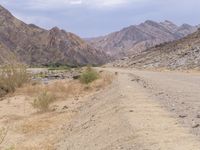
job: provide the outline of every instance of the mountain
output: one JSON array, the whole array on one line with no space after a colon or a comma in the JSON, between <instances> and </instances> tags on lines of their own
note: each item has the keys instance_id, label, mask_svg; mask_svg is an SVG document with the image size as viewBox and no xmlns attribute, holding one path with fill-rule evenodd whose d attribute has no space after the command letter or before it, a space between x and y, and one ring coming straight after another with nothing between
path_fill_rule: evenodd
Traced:
<instances>
[{"instance_id":1,"label":"mountain","mask_svg":"<svg viewBox=\"0 0 200 150\"><path fill-rule=\"evenodd\" d=\"M125 59L127 60L115 61L114 66L132 67L147 68L158 68L179 69L200 69L200 30L199 28L196 32L176 41L171 42L158 45L143 52L137 55L133 55L132 57Z\"/></svg>"},{"instance_id":2,"label":"mountain","mask_svg":"<svg viewBox=\"0 0 200 150\"><path fill-rule=\"evenodd\" d=\"M133 25L123 29L117 32L112 33L105 36L94 38L87 39L88 43L93 46L104 51L113 57L117 58L130 55L139 53L151 47L164 42L167 42L179 39L185 37L185 36L194 32L197 30L197 27L184 24L182 26L178 26L173 23L169 21L166 21L159 23L153 21L147 20L146 22L142 23L139 25Z\"/></svg>"},{"instance_id":3,"label":"mountain","mask_svg":"<svg viewBox=\"0 0 200 150\"><path fill-rule=\"evenodd\" d=\"M25 63L29 65L40 65L57 64L78 65L95 64L93 65L102 64L107 61L107 57L105 53L89 46L86 42L74 34L65 31L55 27L50 30L46 30L36 26L37 25L30 24L28 25L14 17L10 12L1 6L0 7L0 63L4 63L9 62L15 58L17 60L21 62Z\"/></svg>"}]
</instances>

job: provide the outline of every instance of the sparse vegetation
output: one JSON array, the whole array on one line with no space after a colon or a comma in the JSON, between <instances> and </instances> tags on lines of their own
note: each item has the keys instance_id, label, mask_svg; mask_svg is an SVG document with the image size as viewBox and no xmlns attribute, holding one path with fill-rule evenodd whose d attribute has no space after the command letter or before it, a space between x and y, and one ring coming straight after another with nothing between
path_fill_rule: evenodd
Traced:
<instances>
[{"instance_id":1,"label":"sparse vegetation","mask_svg":"<svg viewBox=\"0 0 200 150\"><path fill-rule=\"evenodd\" d=\"M80 81L85 84L88 84L98 79L99 78L99 74L93 69L91 67L87 67L86 71L83 72L80 78Z\"/></svg>"},{"instance_id":2,"label":"sparse vegetation","mask_svg":"<svg viewBox=\"0 0 200 150\"><path fill-rule=\"evenodd\" d=\"M4 128L0 129L0 145L3 143L8 132L8 128Z\"/></svg>"},{"instance_id":3,"label":"sparse vegetation","mask_svg":"<svg viewBox=\"0 0 200 150\"><path fill-rule=\"evenodd\" d=\"M41 112L45 112L49 110L49 107L51 103L55 100L55 97L51 94L50 94L45 91L46 92L43 92L33 101L32 106L37 109Z\"/></svg>"},{"instance_id":4,"label":"sparse vegetation","mask_svg":"<svg viewBox=\"0 0 200 150\"><path fill-rule=\"evenodd\" d=\"M13 146L8 147L10 148L4 149L7 150L14 150L16 148Z\"/></svg>"},{"instance_id":5,"label":"sparse vegetation","mask_svg":"<svg viewBox=\"0 0 200 150\"><path fill-rule=\"evenodd\" d=\"M0 97L1 97L9 93L14 92L16 88L20 87L25 83L29 81L29 76L24 65L5 65L0 68Z\"/></svg>"}]
</instances>

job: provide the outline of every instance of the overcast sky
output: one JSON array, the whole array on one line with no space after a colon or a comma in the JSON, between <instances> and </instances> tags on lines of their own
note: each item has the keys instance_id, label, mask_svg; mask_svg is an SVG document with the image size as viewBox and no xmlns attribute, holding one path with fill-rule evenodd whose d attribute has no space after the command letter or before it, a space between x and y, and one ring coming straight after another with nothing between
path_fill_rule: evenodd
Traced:
<instances>
[{"instance_id":1,"label":"overcast sky","mask_svg":"<svg viewBox=\"0 0 200 150\"><path fill-rule=\"evenodd\" d=\"M116 31L124 27L131 25L138 24L147 20L161 21L168 20L172 21L179 25L183 23L187 23L193 25L200 24L200 0L0 0L0 4L7 8L13 15L27 23L33 23L41 27L49 29L55 26L59 26L58 27L74 33L82 37L92 37L106 34L111 32Z\"/></svg>"}]
</instances>

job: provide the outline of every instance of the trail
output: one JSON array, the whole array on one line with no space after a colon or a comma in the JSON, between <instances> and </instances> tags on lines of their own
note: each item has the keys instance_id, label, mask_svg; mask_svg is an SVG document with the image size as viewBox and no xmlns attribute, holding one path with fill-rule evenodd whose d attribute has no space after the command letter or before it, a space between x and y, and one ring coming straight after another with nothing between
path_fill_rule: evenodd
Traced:
<instances>
[{"instance_id":1,"label":"trail","mask_svg":"<svg viewBox=\"0 0 200 150\"><path fill-rule=\"evenodd\" d=\"M60 150L66 149L73 150L115 150L119 149L130 150L200 150L200 144L197 134L198 136L198 127L196 127L198 119L191 119L197 112L196 108L199 103L200 95L198 92L200 89L200 76L195 74L175 73L167 73L143 71L125 69L103 68L99 68L113 72L118 72L117 78L111 86L94 96L85 104L79 108L78 114L74 117L70 123L66 125L64 134L57 146ZM187 107L191 108L183 112Z\"/></svg>"}]
</instances>

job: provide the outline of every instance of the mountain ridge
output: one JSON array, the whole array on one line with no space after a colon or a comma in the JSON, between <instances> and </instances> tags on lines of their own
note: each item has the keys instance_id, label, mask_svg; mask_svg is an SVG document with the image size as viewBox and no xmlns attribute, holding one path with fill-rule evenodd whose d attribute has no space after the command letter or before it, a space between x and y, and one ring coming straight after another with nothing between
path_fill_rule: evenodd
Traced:
<instances>
[{"instance_id":1,"label":"mountain ridge","mask_svg":"<svg viewBox=\"0 0 200 150\"><path fill-rule=\"evenodd\" d=\"M176 69L187 70L199 70L200 68L200 29L197 30L197 31L181 39L174 41L166 43L161 44L149 49L148 49L137 55L133 55L125 60L122 60L114 62L114 66L121 67L148 68L146 69L159 68L172 69L172 70Z\"/></svg>"},{"instance_id":2,"label":"mountain ridge","mask_svg":"<svg viewBox=\"0 0 200 150\"><path fill-rule=\"evenodd\" d=\"M110 33L110 34L104 36L93 38L91 38L87 39L87 42L94 47L102 50L113 57L118 58L134 54L139 53L145 50L158 44L175 40L179 39L183 37L196 31L198 27L185 24L178 26L173 23L172 22L167 20L159 23L154 21L148 20L138 25L132 25L124 28L119 31Z\"/></svg>"},{"instance_id":3,"label":"mountain ridge","mask_svg":"<svg viewBox=\"0 0 200 150\"><path fill-rule=\"evenodd\" d=\"M7 10L4 7L0 6L0 35L1 53L5 55L4 60L1 55L0 60L1 63L9 62L9 54L15 56L17 60L18 60L29 65L37 65L60 64L73 65L71 66L82 65L92 64L94 65L103 64L107 62L108 58L104 52L96 50L96 49L90 46L83 40L75 34L62 30L57 27L55 27L49 30L44 29L32 24L27 24L16 18Z\"/></svg>"}]
</instances>

